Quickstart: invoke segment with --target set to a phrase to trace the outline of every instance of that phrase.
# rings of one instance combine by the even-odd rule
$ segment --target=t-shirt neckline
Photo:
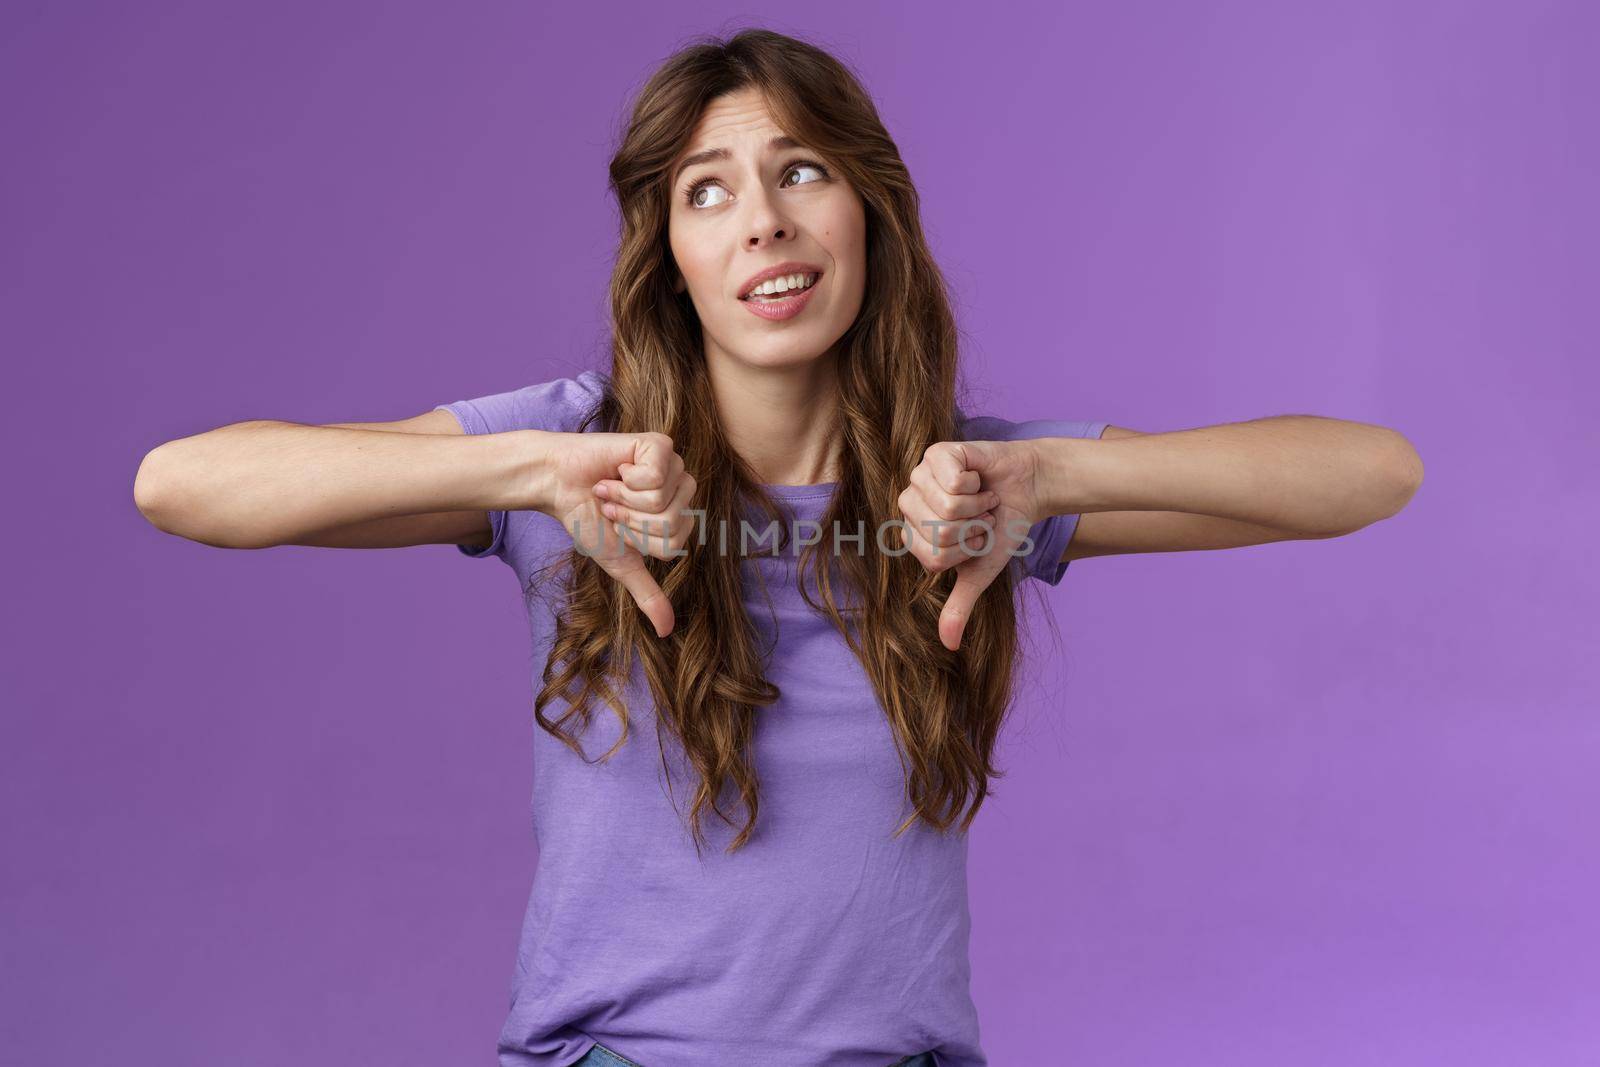
[[[763,483],[761,487],[772,496],[791,500],[832,496],[838,485],[838,481],[798,485]]]

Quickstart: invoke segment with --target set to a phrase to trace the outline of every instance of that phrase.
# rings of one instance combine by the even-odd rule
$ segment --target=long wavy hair
[[[923,236],[917,190],[867,91],[840,61],[814,45],[766,29],[746,29],[726,39],[704,38],[672,55],[642,86],[608,169],[620,211],[620,243],[610,284],[612,369],[601,399],[579,429],[667,433],[697,481],[692,507],[705,509],[704,526],[737,529],[751,504],[775,520],[786,516],[722,433],[705,364],[701,325],[688,293],[675,294],[668,236],[673,161],[680,156],[709,101],[747,86],[761,91],[777,123],[851,183],[865,203],[867,288],[859,315],[838,342],[839,423],[843,448],[838,487],[820,527],[874,531],[901,517],[896,500],[931,443],[958,439],[958,334],[943,278]],[[761,793],[750,753],[761,710],[781,694],[765,676],[758,633],[745,610],[740,556],[691,541],[680,558],[645,561],[673,605],[678,625],[666,639],[657,638],[625,589],[576,547],[546,568],[564,578],[552,647],[534,704],[537,723],[588,760],[578,738],[587,729],[597,694],[621,719],[621,737],[600,759],[608,759],[629,738],[629,712],[622,698],[637,655],[655,702],[669,798],[672,778],[665,745],[675,739],[696,777],[688,821],[697,853],[706,845],[702,823],[709,810],[733,828],[729,795],[743,806],[745,820],[726,851],[739,850],[755,833]],[[896,738],[912,813],[894,833],[896,837],[920,818],[939,831],[968,828],[999,773],[991,762],[1020,658],[1013,567],[1007,566],[980,598],[957,652],[938,639],[938,621],[954,572],[929,573],[910,553],[824,553],[831,538],[805,547],[796,567],[804,600],[831,621],[863,665]],[[553,721],[545,710],[559,700],[567,709]]]

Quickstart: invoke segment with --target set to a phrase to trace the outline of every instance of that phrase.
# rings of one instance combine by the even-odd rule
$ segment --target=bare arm
[[[489,510],[539,509],[544,505],[548,434],[534,430],[467,436],[449,411],[432,411],[400,422],[308,425],[270,420],[242,422],[162,444],[145,456],[135,480],[135,503],[150,522],[166,532],[218,547],[257,548],[288,544],[336,547],[391,547],[427,543],[487,544]]]
[[[340,525],[306,535],[288,543],[310,547],[377,548],[407,547],[424,544],[459,544],[482,549],[490,544],[493,534],[487,510],[468,509],[461,511],[428,512],[372,519]],[[448,411],[434,410],[408,419],[388,422],[326,424],[335,427],[411,433],[464,434],[459,421]]]
[[[1400,511],[1422,483],[1423,463],[1404,436],[1385,427],[1315,416],[1291,415],[1153,435],[1112,425],[1099,440],[1040,438],[1040,480],[1050,513],[1079,513],[1078,526],[1063,558],[1069,560],[1102,555],[1229,548],[1293,539],[1323,539],[1351,533]]]

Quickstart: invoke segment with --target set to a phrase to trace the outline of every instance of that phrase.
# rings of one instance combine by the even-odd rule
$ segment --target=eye
[[[793,173],[798,170],[810,169],[818,171],[825,179],[828,175],[828,171],[819,164],[808,161],[799,161],[791,166],[790,170],[786,173]]]
[[[699,192],[719,187],[724,193],[728,192],[715,177],[707,177],[694,182],[684,192],[684,201],[690,208],[699,209],[716,206],[718,202],[705,203],[697,200]],[[814,180],[826,180],[829,176],[828,170],[820,164],[809,160],[801,160],[790,165],[785,172],[785,178],[796,172],[809,169],[817,171],[822,177]],[[793,184],[809,184],[808,180]]]
[[[712,204],[697,203],[696,199],[700,191],[720,188],[715,179],[705,178],[693,184],[686,190],[685,201],[692,208],[697,208],[716,205]]]

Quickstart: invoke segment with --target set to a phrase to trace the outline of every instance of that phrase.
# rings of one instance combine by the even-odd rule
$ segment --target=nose
[[[773,242],[792,238],[795,231],[793,221],[781,210],[781,206],[770,191],[763,189],[759,193],[751,195],[752,214],[747,245],[754,249]]]

